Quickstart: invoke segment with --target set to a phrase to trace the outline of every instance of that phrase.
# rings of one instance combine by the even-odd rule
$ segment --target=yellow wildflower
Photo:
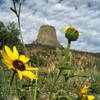
[[[31,79],[31,80],[36,79],[38,79],[38,77],[30,71],[32,70],[36,70],[40,69],[38,68],[29,67],[27,63],[30,59],[31,58],[26,57],[23,55],[19,55],[19,54],[15,46],[13,46],[13,51],[7,46],[3,47],[6,49],[4,50],[0,50],[0,54],[1,52],[3,59],[2,57],[2,61],[8,68],[9,69],[13,70],[17,72],[20,79],[20,81],[23,77],[23,75]]]
[[[88,96],[87,93],[89,87],[90,89],[90,85],[85,85],[82,89],[81,85],[77,85],[77,87],[79,91],[78,96],[80,99],[81,100],[94,100],[95,98],[95,97],[91,95],[92,96]]]

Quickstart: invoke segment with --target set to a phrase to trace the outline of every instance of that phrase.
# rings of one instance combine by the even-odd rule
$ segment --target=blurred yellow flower
[[[91,95],[92,96],[88,96],[87,93],[89,87],[90,89],[90,85],[85,85],[82,89],[82,86],[81,85],[77,85],[78,91],[79,89],[78,96],[80,99],[81,100],[94,100],[95,98],[95,97]]]
[[[7,69],[11,69],[17,72],[20,79],[20,81],[23,77],[23,75],[27,77],[32,80],[34,79],[38,79],[38,77],[30,71],[33,70],[39,70],[39,68],[37,68],[29,67],[27,63],[30,59],[29,58],[24,56],[25,55],[19,55],[19,54],[15,46],[13,46],[13,51],[7,46],[3,47],[6,49],[4,50],[0,50],[0,54],[1,52],[3,59],[2,57],[2,62],[9,68]]]

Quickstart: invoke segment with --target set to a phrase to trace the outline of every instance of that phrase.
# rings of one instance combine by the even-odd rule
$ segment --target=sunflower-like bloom
[[[40,69],[38,68],[29,67],[27,63],[30,59],[29,58],[24,56],[25,55],[19,55],[19,54],[15,46],[13,46],[13,51],[7,46],[3,47],[6,48],[4,50],[0,50],[0,54],[1,52],[3,59],[2,57],[2,61],[8,68],[9,69],[13,70],[18,73],[18,75],[20,79],[20,81],[23,77],[23,75],[27,77],[32,80],[34,79],[38,79],[38,77],[30,71],[32,70],[36,70]]]
[[[81,85],[78,85],[77,87],[79,91],[78,96],[80,100],[94,100],[95,98],[95,97],[91,95],[92,96],[88,96],[87,93],[89,87],[90,89],[90,85],[86,86],[86,84],[82,89]]]
[[[81,32],[80,32],[74,28],[70,26],[72,25],[70,23],[68,27],[67,25],[66,28],[62,28],[62,29],[65,33],[65,37],[70,41],[76,41],[78,39],[79,35]]]

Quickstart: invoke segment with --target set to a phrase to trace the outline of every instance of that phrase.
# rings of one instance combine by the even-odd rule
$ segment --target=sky
[[[100,0],[25,0],[22,2],[21,15],[21,21],[22,33],[25,44],[29,44],[33,42],[37,39],[39,29],[41,25],[49,25],[54,26],[56,30],[57,38],[61,45],[63,45],[65,48],[67,45],[67,40],[64,33],[61,29],[62,27],[66,27],[66,25],[72,24],[72,27],[76,28],[79,31],[83,33],[80,35],[78,40],[74,42],[72,42],[71,49],[80,50],[78,51],[95,52],[100,52]],[[10,21],[11,22],[13,21],[17,23],[17,19],[15,15],[10,9],[10,7],[14,7],[13,6],[12,0],[0,0],[0,21],[4,22],[5,25],[8,25]],[[18,3],[17,6],[18,8]]]

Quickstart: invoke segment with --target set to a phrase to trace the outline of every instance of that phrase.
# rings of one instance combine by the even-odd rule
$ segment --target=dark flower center
[[[24,71],[25,70],[25,66],[23,62],[18,60],[14,60],[16,61],[13,61],[13,66],[17,69],[21,71]]]

